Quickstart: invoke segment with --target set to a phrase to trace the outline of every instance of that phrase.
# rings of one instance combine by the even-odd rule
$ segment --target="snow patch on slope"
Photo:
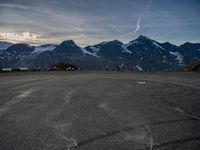
[[[164,48],[157,43],[158,42],[152,41],[153,45],[160,48],[164,50]]]
[[[33,53],[40,53],[46,51],[51,51],[55,49],[57,47],[54,45],[47,45],[45,46],[39,46],[35,47],[35,50],[31,53],[35,54]]]
[[[138,65],[136,65],[136,67],[139,71],[143,71],[143,69]]]
[[[179,61],[179,65],[182,65],[183,63],[183,57],[180,53],[176,52],[174,52],[170,51],[169,53],[175,56],[177,57],[175,58]]]
[[[130,46],[130,43],[126,43],[128,44],[123,44],[122,47],[123,51],[122,49],[122,52],[131,54],[133,53],[129,50],[128,49],[127,47]]]
[[[98,53],[98,52],[100,49],[100,47],[98,47],[90,46],[90,50],[91,48],[94,54]]]
[[[82,52],[85,54],[91,55],[96,57],[99,58],[101,58],[97,55],[95,54],[97,53],[94,53],[87,51],[85,48],[81,48]]]

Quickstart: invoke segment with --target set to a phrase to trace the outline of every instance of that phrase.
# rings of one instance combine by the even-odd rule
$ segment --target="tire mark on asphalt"
[[[31,87],[36,85],[39,84],[44,83],[50,80],[51,79],[47,79],[43,80],[39,80],[34,82],[28,83],[22,83],[22,85],[19,85],[12,88],[10,88],[8,89],[16,90],[20,88],[23,88],[31,86]]]
[[[87,76],[83,75],[77,75],[65,77],[61,77],[64,78],[68,78],[66,79],[73,78],[88,78],[95,77],[99,78],[112,79],[124,79],[139,80],[148,81],[153,82],[166,83],[175,85],[184,86],[195,88],[200,89],[200,86],[198,86],[186,83],[183,83],[171,81],[158,80],[152,79],[137,78],[129,77],[125,77],[111,76],[112,77],[104,76],[104,77],[97,75],[99,74],[95,75],[91,75],[87,74]],[[5,83],[0,83],[0,84],[4,84]],[[49,77],[47,78],[51,78],[53,77]],[[18,80],[21,81],[23,80]],[[4,82],[7,83],[9,82]]]
[[[157,82],[161,83],[165,83],[175,85],[181,86],[185,87],[183,86],[189,87],[200,89],[200,87],[198,86],[193,85],[185,83],[181,83],[177,82],[169,81],[155,80],[143,79],[143,81]],[[183,113],[187,116],[194,119],[199,120],[200,120],[200,117],[196,116],[193,115],[180,107],[182,109],[182,113]],[[118,77],[114,76],[116,77],[103,77],[103,78],[110,79],[129,79],[138,80],[142,80],[139,78],[130,78],[132,77],[124,78]],[[96,75],[96,77],[100,77],[102,78],[101,76]],[[172,109],[172,108],[170,105],[171,109]],[[75,76],[78,77],[80,76]],[[173,110],[175,110],[174,108]],[[88,78],[88,75],[87,76]],[[91,76],[92,78],[92,75]]]
[[[166,90],[171,93],[169,94],[172,96],[174,96],[178,98],[182,98],[187,96],[188,97],[195,94],[198,90],[194,90],[194,88],[192,88],[185,86],[176,85],[172,84],[168,84],[168,85],[160,89],[162,89],[161,93],[162,92],[166,93]],[[160,90],[159,86],[158,89]]]
[[[198,137],[193,137],[189,138],[181,139],[173,141],[171,141],[164,143],[154,145],[153,149],[155,149],[162,148],[162,147],[171,145],[175,144],[179,144],[188,142],[198,140],[200,140],[200,136],[196,136]]]
[[[164,105],[166,105],[164,106],[172,110],[182,114],[188,117],[193,119],[200,120],[200,117],[196,116],[192,114],[185,108],[184,108],[178,104],[174,102],[166,100],[162,98],[161,100],[159,97],[159,102]],[[192,91],[191,94],[192,96]],[[157,93],[156,91],[155,93]]]
[[[187,112],[183,109],[180,107],[170,107],[171,109],[183,114],[184,114],[190,118],[198,120],[200,120],[200,117],[193,115]]]
[[[21,82],[32,81],[39,80],[48,79],[52,79],[54,77],[47,77],[43,78],[37,78],[31,79],[17,80],[4,82],[0,82],[0,85],[12,83],[17,82]]]
[[[145,79],[129,77],[119,77],[115,76],[109,77],[104,76],[104,77],[97,75],[90,75],[84,76],[77,75],[70,78],[82,77],[84,77],[88,78],[88,77],[90,78],[95,76],[96,77],[108,79],[127,79],[140,80],[154,82],[165,83],[177,85],[181,86],[185,86],[195,88],[200,89],[200,86],[192,85],[187,83],[183,83],[171,81],[158,80],[152,79]],[[67,77],[69,78],[71,77]]]
[[[164,99],[165,98],[160,99],[159,97],[159,101],[162,105],[163,104],[169,108],[170,109],[177,112],[182,114],[192,119],[200,120],[200,117],[196,116],[192,114],[185,108],[184,108],[178,104],[173,101],[169,101]],[[191,90],[189,87],[190,91],[191,92],[187,92],[189,91],[187,87],[187,90],[184,86],[184,92],[182,93],[188,93],[181,96],[184,97],[188,96],[188,97],[192,95],[194,95],[194,90]],[[160,93],[160,91],[154,91],[154,93]]]
[[[68,88],[66,92],[65,92],[61,99],[60,97],[58,102],[57,100],[56,103],[54,105],[50,106],[47,107],[50,108],[51,108],[55,111],[50,111],[49,114],[50,117],[51,115],[51,120],[49,117],[49,120],[45,123],[52,128],[57,138],[58,136],[61,141],[61,139],[65,141],[64,147],[63,147],[59,149],[71,150],[72,148],[77,146],[77,144],[76,140],[72,137],[67,137],[65,131],[70,129],[71,125],[70,123],[65,122],[61,122],[56,119],[65,109],[66,108],[62,106],[64,105],[68,105],[70,102],[73,96],[73,94],[75,91],[72,87],[68,86]],[[57,120],[54,120],[55,119]]]
[[[0,117],[9,111],[13,105],[14,105],[21,102],[23,99],[27,97],[35,91],[31,89],[32,90],[27,90],[22,93],[19,95],[15,97],[10,101],[6,102],[1,108],[0,106]]]
[[[163,100],[159,102],[163,104],[167,107],[169,107],[167,108],[182,114],[192,119],[199,120],[200,122],[200,117],[194,115],[189,112],[184,108],[183,108],[179,105],[173,102],[170,102]]]
[[[96,75],[98,76],[94,76],[97,77],[111,79],[127,79],[140,80],[154,82],[165,83],[177,85],[190,87],[195,88],[196,88],[200,89],[200,86],[193,85],[185,83],[176,82],[170,81],[157,80],[151,79],[152,80],[148,79],[135,78],[129,77],[124,78],[126,77],[121,78],[123,77],[117,77],[115,76],[111,77],[107,77],[103,76],[105,77],[100,76]],[[44,78],[37,78],[33,79],[21,80],[17,80],[4,82],[0,82],[0,86],[2,84],[4,84],[15,82],[26,81],[31,81],[50,78],[56,78],[54,77],[46,77]],[[81,78],[86,77],[94,77],[93,75],[89,75],[85,76],[75,75],[76,76],[62,77],[65,78],[72,78],[83,77]]]
[[[121,129],[114,130],[99,134],[93,137],[77,142],[77,147],[80,147],[94,142],[108,137],[113,136],[120,133],[129,131],[139,128],[143,127],[144,129],[146,126],[155,125],[162,124],[171,123],[175,123],[189,121],[196,121],[196,119],[186,119],[182,120],[175,120],[161,121],[149,123],[141,124],[137,126],[128,126]]]
[[[165,83],[177,85],[181,86],[185,86],[189,87],[196,88],[200,89],[200,87],[198,86],[193,85],[189,84],[176,82],[169,81],[155,80],[151,80],[145,79],[143,80],[154,82]]]

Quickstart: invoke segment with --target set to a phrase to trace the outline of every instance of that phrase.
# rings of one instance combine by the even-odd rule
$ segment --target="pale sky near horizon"
[[[0,0],[0,41],[7,41],[16,43],[25,42],[33,45],[51,43],[59,44],[64,40],[74,40],[78,45],[82,46],[95,44],[104,41],[114,40],[116,39],[125,42],[131,41],[140,35],[144,35],[161,42],[169,41],[171,43],[179,45],[187,41],[192,42],[200,42],[200,0]]]

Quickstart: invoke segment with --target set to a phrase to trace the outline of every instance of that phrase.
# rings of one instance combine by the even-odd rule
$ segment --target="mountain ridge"
[[[14,44],[6,49],[0,51],[0,67],[19,67],[24,66],[32,68],[33,67],[42,67],[44,68],[61,61],[63,62],[75,64],[77,66],[83,69],[87,69],[92,70],[97,69],[120,70],[118,69],[129,70],[149,71],[166,70],[164,71],[176,70],[194,61],[200,60],[200,44],[187,42],[179,46],[172,44],[168,42],[161,43],[154,40],[148,37],[142,35],[137,38],[127,43],[122,42],[117,40],[102,42],[98,44],[81,47],[76,44],[73,40],[68,40],[64,41],[57,45],[53,44],[49,44],[37,46],[32,46],[22,43]]]

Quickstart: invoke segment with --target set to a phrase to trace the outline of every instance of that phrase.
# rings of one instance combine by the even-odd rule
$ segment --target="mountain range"
[[[15,68],[22,67],[35,68],[39,67],[42,68],[46,68],[55,63],[62,62],[75,65],[84,70],[92,70],[96,69],[101,70],[127,70],[150,71],[170,71],[177,70],[190,63],[200,60],[200,43],[191,43],[187,42],[182,45],[178,46],[172,44],[168,42],[162,43],[156,41],[145,36],[141,35],[136,39],[127,43],[123,43],[117,40],[105,42],[100,43],[95,45],[83,47],[79,47],[74,41],[70,40],[64,41],[58,45],[53,44],[49,44],[38,46],[31,46],[25,43],[14,44],[6,42],[0,42],[0,68]]]

